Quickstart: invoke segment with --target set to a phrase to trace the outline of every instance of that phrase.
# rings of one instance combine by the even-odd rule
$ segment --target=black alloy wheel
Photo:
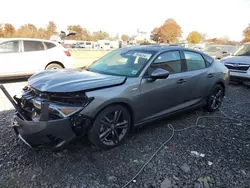
[[[112,105],[102,110],[97,116],[91,129],[88,134],[89,140],[95,145],[103,149],[109,149],[118,146],[129,131],[131,124],[131,117],[129,111],[124,107],[120,105]]]
[[[207,104],[207,108],[209,112],[214,112],[219,109],[222,103],[222,102],[224,95],[224,89],[221,85],[217,84],[216,84],[211,91],[211,92],[208,99]]]

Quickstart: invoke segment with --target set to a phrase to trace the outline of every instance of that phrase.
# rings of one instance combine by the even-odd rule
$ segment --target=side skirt
[[[204,100],[202,100],[202,101],[194,105],[178,110],[170,112],[154,118],[149,119],[144,121],[140,121],[140,122],[134,124],[134,127],[142,126],[153,122],[156,121],[162,120],[167,118],[168,117],[180,114],[180,113],[187,112],[192,110],[197,109],[200,107],[202,107],[206,105],[206,101]]]

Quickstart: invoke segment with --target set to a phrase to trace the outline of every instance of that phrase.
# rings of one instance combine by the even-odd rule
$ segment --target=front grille
[[[246,72],[249,68],[250,66],[249,64],[235,63],[226,63],[225,65],[228,69],[233,70]]]

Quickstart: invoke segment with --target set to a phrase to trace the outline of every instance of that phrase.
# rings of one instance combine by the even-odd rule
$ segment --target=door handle
[[[209,78],[213,78],[215,76],[211,73],[210,73],[206,76]]]
[[[182,79],[179,80],[175,83],[179,84],[182,84],[186,82],[186,80]]]

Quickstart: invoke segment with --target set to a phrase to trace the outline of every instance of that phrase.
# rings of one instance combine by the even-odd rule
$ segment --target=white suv
[[[5,78],[11,78],[23,76],[29,76],[37,72],[44,70],[54,69],[69,68],[73,68],[73,59],[69,51],[63,47],[60,43],[48,40],[37,39],[27,38],[8,38],[0,41],[0,66],[1,64],[0,73],[0,79]]]

